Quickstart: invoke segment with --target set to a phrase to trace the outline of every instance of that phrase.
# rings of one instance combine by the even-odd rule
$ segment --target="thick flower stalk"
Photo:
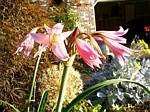
[[[126,43],[126,39],[122,37],[120,36],[122,36],[128,32],[128,29],[124,30],[121,26],[120,29],[117,31],[97,31],[91,34],[95,39],[96,41],[100,42],[104,42],[106,45],[114,55],[119,61],[121,63],[123,63],[123,59],[127,56],[131,55],[132,51],[131,49],[124,46],[121,44],[125,44]]]

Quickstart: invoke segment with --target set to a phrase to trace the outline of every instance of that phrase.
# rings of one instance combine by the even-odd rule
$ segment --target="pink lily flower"
[[[93,46],[91,46],[85,41],[80,39],[76,39],[76,47],[79,54],[83,59],[87,65],[88,65],[92,68],[94,69],[94,66],[100,68],[100,64],[102,64],[102,61],[99,59],[102,58],[92,47]]]
[[[77,36],[77,27],[74,32],[75,42],[76,47],[79,54],[87,65],[88,65],[92,68],[94,69],[94,66],[100,68],[100,65],[102,64],[102,60],[101,62],[100,58],[103,58],[103,56],[99,55],[97,51],[95,50],[94,49],[90,44],[85,41],[81,39],[78,39]]]
[[[66,49],[65,44],[64,42],[67,37],[72,33],[72,31],[64,32],[62,34],[62,32],[64,25],[60,24],[62,23],[57,23],[57,24],[52,27],[54,28],[51,28],[46,25],[44,25],[45,28],[48,34],[37,33],[33,33],[31,34],[33,39],[34,39],[34,41],[40,44],[40,46],[39,51],[35,54],[34,58],[35,57],[41,53],[45,48],[49,47],[50,51],[51,49],[52,51],[60,60],[67,61],[69,57],[69,56]]]
[[[125,35],[128,31],[128,29],[124,30],[121,26],[118,28],[121,28],[117,31],[97,31],[93,33],[94,35],[95,40],[100,42],[105,40],[106,39],[114,40],[115,41],[119,43],[126,43],[126,39],[121,37],[121,36]],[[96,35],[97,34],[99,35]]]
[[[124,60],[125,56],[127,56],[131,55],[132,51],[131,49],[124,46],[119,43],[126,43],[126,39],[121,37],[119,37],[127,33],[128,29],[124,30],[121,26],[120,29],[117,31],[98,31],[92,34],[92,35],[95,39],[96,41],[100,42],[104,42],[106,45],[115,56],[117,59],[118,57],[119,62],[122,63],[123,63],[123,58]]]
[[[25,58],[29,56],[31,52],[34,45],[34,41],[31,35],[31,33],[36,33],[36,31],[40,28],[38,27],[35,28],[30,31],[31,32],[26,35],[26,39],[19,45],[18,44],[17,49],[15,53],[13,54],[18,54],[20,52],[24,49],[23,57],[25,57]]]

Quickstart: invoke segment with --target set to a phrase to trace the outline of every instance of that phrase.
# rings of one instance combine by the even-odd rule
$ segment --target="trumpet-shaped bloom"
[[[94,50],[92,46],[91,46],[85,41],[80,39],[76,39],[76,47],[79,54],[83,59],[85,62],[87,64],[92,68],[94,69],[94,66],[100,68],[100,64],[102,64],[101,59],[100,61],[101,56]]]
[[[117,31],[98,31],[92,34],[96,41],[104,42],[115,56],[116,57],[118,58],[121,63],[123,62],[123,58],[126,56],[127,56],[131,55],[132,51],[131,49],[124,46],[119,43],[126,43],[126,39],[121,37],[119,37],[127,33],[128,29],[126,30],[124,30],[121,26],[120,29]]]
[[[94,39],[95,37],[96,41],[105,41],[105,39],[108,39],[113,40],[119,43],[126,43],[126,39],[121,37],[122,36],[128,32],[128,29],[124,30],[120,25],[120,29],[117,31],[98,31],[92,34],[94,34]],[[97,34],[99,35],[96,35]]]
[[[96,67],[100,68],[100,64],[102,64],[102,61],[99,59],[104,57],[100,55],[89,43],[84,40],[80,39],[77,38],[78,32],[77,33],[77,28],[76,28],[73,34],[74,38],[75,38],[75,42],[76,48],[78,53],[87,65],[88,65],[92,68],[94,69],[94,67]]]
[[[44,49],[44,48],[49,47],[50,51],[51,49],[52,51],[59,59],[64,61],[68,60],[69,55],[68,55],[65,45],[64,41],[72,32],[73,31],[63,32],[62,31],[64,26],[60,23],[57,24],[52,27],[54,28],[50,28],[46,25],[44,25],[45,28],[48,34],[36,33],[32,33],[31,35],[35,42],[39,43],[40,45],[39,51],[37,52],[35,56],[39,55]]]
[[[16,55],[19,51],[20,53],[24,48],[24,55],[22,56],[27,57],[30,55],[30,54],[34,45],[34,39],[32,38],[31,33],[37,33],[35,32],[39,29],[38,28],[37,26],[36,28],[32,29],[29,34],[27,34],[25,39],[22,43],[17,46],[17,49],[15,53]]]

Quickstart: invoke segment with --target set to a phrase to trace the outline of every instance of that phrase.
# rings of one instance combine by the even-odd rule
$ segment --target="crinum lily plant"
[[[61,112],[63,107],[63,103],[66,87],[69,72],[70,68],[72,65],[76,56],[77,55],[78,55],[83,59],[85,63],[91,67],[92,69],[99,68],[104,62],[105,64],[105,59],[106,59],[97,43],[98,42],[102,42],[106,44],[106,45],[114,55],[119,61],[123,62],[124,58],[127,56],[131,55],[132,51],[131,49],[124,46],[122,44],[126,43],[126,39],[122,37],[121,36],[127,33],[128,29],[124,30],[121,26],[118,31],[97,31],[90,34],[84,33],[82,32],[77,28],[71,31],[63,32],[63,27],[65,26],[61,23],[56,23],[51,29],[49,26],[45,25],[42,27],[38,27],[34,28],[26,35],[25,39],[22,43],[18,45],[15,54],[17,54],[23,50],[24,50],[24,57],[27,58],[30,54],[34,45],[35,42],[39,44],[39,48],[37,52],[35,53],[34,57],[38,56],[38,60],[36,66],[33,79],[28,102],[29,103],[28,112],[30,111],[31,103],[33,94],[33,90],[35,86],[35,83],[36,75],[39,63],[41,56],[42,53],[47,49],[51,52],[59,59],[64,62],[64,69],[62,77],[61,85],[56,108],[56,112]],[[45,31],[44,33],[40,33],[39,34],[38,29],[42,28],[46,30]]]

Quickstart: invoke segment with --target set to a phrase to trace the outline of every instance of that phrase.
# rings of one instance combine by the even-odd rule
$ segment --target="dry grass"
[[[56,23],[52,20],[48,19],[49,14],[47,13],[46,9],[36,4],[30,4],[22,0],[0,0],[0,27],[1,25],[0,32],[0,83],[0,99],[8,102],[15,105],[18,108],[22,111],[24,111],[26,107],[25,104],[28,97],[30,85],[31,83],[34,67],[36,59],[33,59],[33,55],[35,52],[35,48],[33,51],[31,55],[28,59],[24,59],[22,58],[22,54],[18,55],[13,55],[16,49],[17,44],[23,40],[25,36],[33,27],[37,26],[41,26],[45,23],[50,26],[54,25]],[[46,68],[50,63],[50,62],[46,60],[54,60],[53,56],[48,52],[44,57],[42,57],[40,69]],[[1,106],[4,112],[11,112],[10,108],[6,106]],[[43,63],[46,62],[46,64]],[[48,57],[50,56],[51,58]]]

